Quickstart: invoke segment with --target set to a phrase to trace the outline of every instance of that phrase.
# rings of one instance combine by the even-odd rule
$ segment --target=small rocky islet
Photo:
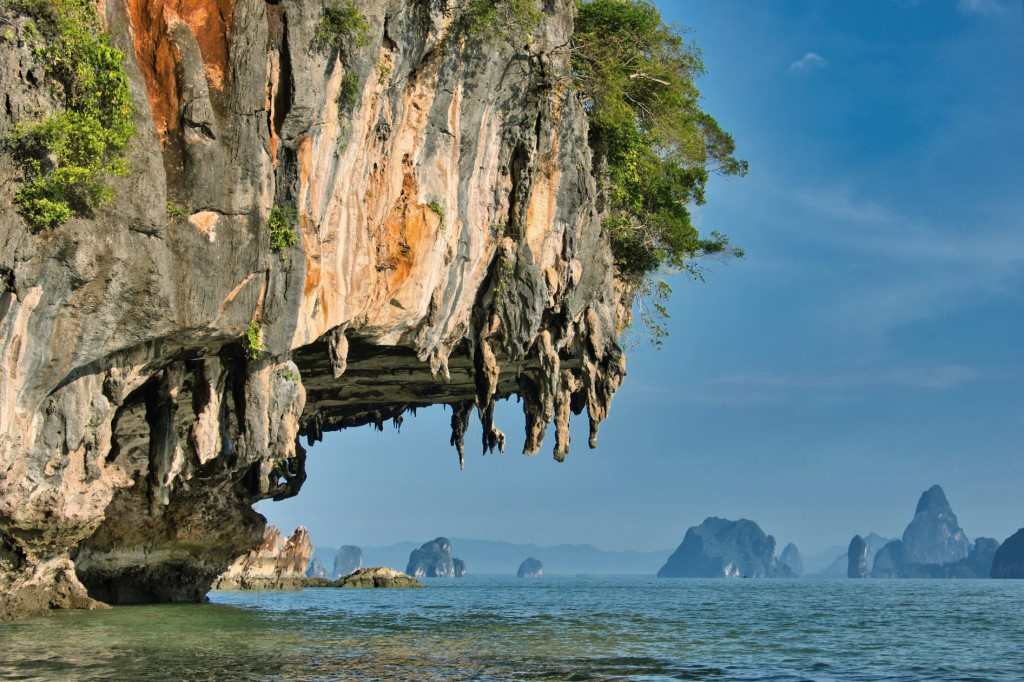
[[[522,562],[518,568],[517,573],[517,578],[541,578],[544,574],[543,563],[539,560],[530,556]]]

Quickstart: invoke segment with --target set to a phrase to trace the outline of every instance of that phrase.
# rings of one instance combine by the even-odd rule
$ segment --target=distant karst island
[[[914,515],[900,539],[890,540],[879,548],[857,534],[851,541],[848,552],[847,578],[987,578],[993,575],[993,562],[1000,543],[992,538],[978,538],[972,543],[960,525],[944,491],[939,485],[934,485],[920,496]]]
[[[699,525],[688,529],[683,541],[656,575],[661,578],[701,578],[724,577],[765,578],[791,578],[796,576],[792,568],[775,557],[775,539],[765,533],[755,522],[745,519],[734,521],[716,517],[709,517]],[[794,558],[795,545],[789,553],[790,559]]]
[[[531,557],[524,560],[519,566],[517,572],[517,577],[522,578],[538,578],[543,577],[544,572],[542,562],[535,558]]]
[[[453,556],[453,547],[451,541],[444,537],[439,537],[413,550],[409,557],[406,573],[416,578],[463,577],[467,574],[465,562]]]

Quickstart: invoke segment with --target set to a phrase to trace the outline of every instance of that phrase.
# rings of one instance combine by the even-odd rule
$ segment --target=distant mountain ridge
[[[534,557],[542,562],[547,576],[587,574],[600,575],[654,575],[671,553],[671,549],[656,551],[604,550],[589,544],[567,544],[551,545],[525,544],[462,538],[450,538],[455,554],[465,561],[475,575],[515,575],[523,557]],[[370,566],[388,566],[400,568],[407,566],[411,552],[421,546],[422,542],[407,541],[380,546],[363,546],[363,564]],[[332,562],[337,549],[327,546],[318,546],[313,555],[317,557],[330,557]]]

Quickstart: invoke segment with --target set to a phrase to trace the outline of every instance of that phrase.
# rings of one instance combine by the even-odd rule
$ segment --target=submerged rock
[[[363,553],[361,547],[350,545],[344,545],[338,549],[334,559],[332,576],[335,578],[343,577],[352,573],[362,567]]]
[[[335,586],[341,588],[365,589],[378,588],[417,588],[424,587],[421,583],[406,574],[390,568],[381,567],[359,569],[337,581]]]
[[[517,573],[517,577],[522,578],[538,578],[543,577],[543,565],[540,560],[530,557],[523,561],[518,568]]]
[[[452,544],[447,538],[439,537],[434,540],[426,543],[411,552],[406,573],[417,578],[428,577],[456,577],[455,563],[452,554]]]
[[[784,548],[779,557],[779,562],[787,566],[795,577],[803,576],[804,571],[804,564],[802,556],[797,546],[793,543],[789,543]]]
[[[1024,529],[1020,529],[1000,546],[994,557],[991,569],[991,577],[1001,579],[1024,579]]]
[[[683,541],[659,571],[657,576],[664,578],[687,577],[745,577],[749,578],[792,577],[789,567],[778,564],[775,555],[775,539],[764,533],[756,523],[746,520],[732,521],[710,516],[701,525],[688,529]]]
[[[308,531],[300,525],[290,537],[285,539],[276,527],[268,525],[261,545],[236,561],[216,581],[214,589],[223,590],[300,590],[305,584],[305,569],[309,564],[313,549]]]
[[[473,412],[482,420],[482,449],[503,448],[506,439],[493,418],[496,400],[519,395],[527,422],[526,453],[538,453],[549,425],[555,424],[553,456],[562,461],[569,451],[569,415],[588,412],[591,448],[626,370],[618,337],[630,315],[632,288],[617,278],[595,182],[585,107],[570,86],[574,0],[548,0],[529,39],[463,40],[446,2],[359,0],[366,21],[366,38],[347,46],[345,56],[313,46],[324,3],[194,0],[185,11],[158,3],[98,2],[100,23],[124,55],[136,130],[127,152],[128,173],[110,179],[113,198],[101,209],[52,229],[32,229],[12,201],[25,170],[5,146],[0,152],[0,480],[0,614],[26,613],[28,603],[71,608],[94,603],[87,592],[112,602],[202,601],[213,582],[238,558],[260,546],[266,523],[253,504],[296,496],[307,477],[305,446],[333,430],[394,422],[429,405],[448,405],[453,412],[451,442],[463,460],[465,434]],[[42,3],[2,3],[0,15],[14,39],[0,41],[0,75],[6,103],[0,110],[0,139],[18,124],[62,109],[24,10]]]
[[[869,551],[867,542],[859,535],[855,535],[850,542],[847,553],[848,566],[847,573],[847,578],[854,579],[867,578],[869,573],[868,556]]]

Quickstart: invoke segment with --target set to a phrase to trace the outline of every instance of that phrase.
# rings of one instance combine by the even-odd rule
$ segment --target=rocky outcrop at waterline
[[[123,51],[135,132],[125,148],[126,174],[111,178],[112,200],[45,230],[28,225],[13,203],[25,170],[7,153],[0,154],[0,613],[8,615],[41,608],[90,606],[95,594],[108,601],[198,601],[229,566],[263,541],[265,520],[251,508],[256,501],[294,497],[307,477],[301,435],[314,444],[329,430],[400,421],[420,407],[443,404],[452,411],[452,442],[463,459],[465,433],[474,410],[482,421],[484,450],[503,449],[506,439],[494,421],[494,401],[519,395],[526,417],[525,452],[538,453],[548,424],[555,423],[555,458],[569,453],[569,415],[588,411],[592,444],[626,369],[617,338],[628,315],[628,293],[617,284],[593,177],[585,113],[567,82],[573,1],[549,0],[533,37],[516,43],[459,37],[444,4],[406,0],[360,0],[367,35],[339,50],[312,49],[323,6],[318,2],[108,0],[98,5],[112,44]],[[60,98],[25,18],[4,4],[0,19],[13,39],[0,42],[0,76],[5,90],[0,135],[60,109]]]
[[[313,550],[309,532],[300,525],[287,540],[275,526],[267,526],[262,543],[256,548],[233,562],[226,572],[217,579],[213,587],[219,590],[299,590],[305,585],[306,572]],[[127,600],[115,590],[122,589],[116,579],[111,579],[109,589],[116,592],[108,600],[123,603]]]
[[[335,580],[323,578],[307,578],[304,583],[306,587],[327,588],[362,589],[397,589],[422,588],[423,584],[411,577],[394,569],[383,567],[359,568],[351,573]]]

